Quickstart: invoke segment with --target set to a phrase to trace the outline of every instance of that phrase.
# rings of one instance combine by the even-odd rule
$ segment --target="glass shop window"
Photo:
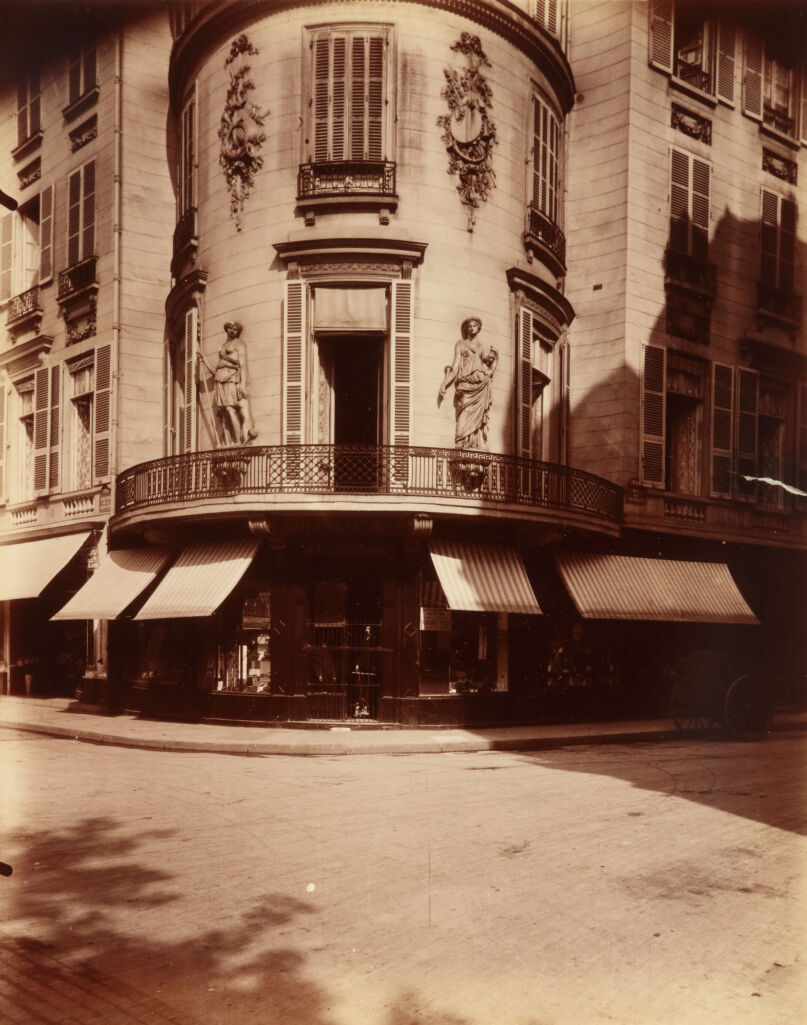
[[[473,693],[497,690],[499,632],[497,614],[454,611],[426,607],[421,609],[421,689],[421,694]]]
[[[214,690],[219,691],[264,694],[272,693],[271,658],[271,637],[270,598],[268,584],[264,584],[243,598],[240,611],[240,618],[223,631],[210,657],[207,674]]]

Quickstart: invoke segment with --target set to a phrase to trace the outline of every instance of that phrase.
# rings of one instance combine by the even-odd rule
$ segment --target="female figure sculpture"
[[[215,384],[217,410],[224,423],[225,435],[229,435],[233,444],[245,444],[257,437],[249,402],[247,356],[246,346],[241,338],[242,326],[237,322],[227,322],[224,326],[226,338],[219,350],[217,363],[214,369],[200,352],[199,357],[214,378]]]
[[[495,349],[483,343],[479,337],[483,322],[477,317],[472,317],[463,321],[461,328],[461,337],[455,346],[453,363],[445,368],[444,377],[439,394],[442,399],[451,383],[455,385],[454,405],[456,414],[455,447],[473,450],[486,450],[489,414],[492,403],[492,380],[498,361],[498,354]]]

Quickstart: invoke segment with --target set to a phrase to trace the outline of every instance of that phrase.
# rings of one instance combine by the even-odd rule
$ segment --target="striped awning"
[[[517,551],[509,547],[472,543],[433,541],[429,545],[432,561],[451,610],[529,614],[542,614],[533,592],[520,556]]]
[[[257,552],[260,542],[256,539],[215,543],[197,543],[186,547],[135,617],[136,620],[202,617],[211,615],[227,597],[247,570]]]
[[[13,600],[38,596],[52,580],[78,552],[89,536],[89,531],[15,544],[0,547],[0,600]]]
[[[576,552],[557,552],[555,558],[560,574],[579,613],[583,618],[735,624],[758,624],[757,619],[742,596],[726,564],[694,562]]]
[[[50,618],[56,620],[115,619],[133,602],[156,577],[171,558],[171,549],[154,546],[109,552],[86,583],[63,608]]]

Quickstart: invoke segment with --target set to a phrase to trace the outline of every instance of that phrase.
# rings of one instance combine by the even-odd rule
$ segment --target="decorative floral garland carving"
[[[255,56],[259,52],[242,33],[232,44],[225,66],[229,70],[230,83],[218,134],[221,144],[220,162],[230,194],[230,208],[237,230],[241,231],[241,219],[244,203],[252,189],[256,173],[263,167],[263,158],[258,152],[266,137],[262,129],[268,111],[263,112],[249,100],[249,95],[255,87],[250,75],[251,66],[243,59],[247,55]],[[235,69],[231,66],[238,61]]]
[[[440,94],[448,105],[450,113],[437,117],[437,123],[443,130],[442,138],[449,156],[448,174],[458,175],[457,189],[463,204],[468,210],[467,229],[473,231],[478,208],[495,185],[495,174],[492,167],[492,150],[497,141],[496,129],[488,111],[493,104],[491,89],[481,69],[491,66],[483,50],[478,36],[463,32],[459,41],[452,45],[451,49],[464,55],[468,65],[461,73],[454,69],[443,69],[447,84]]]

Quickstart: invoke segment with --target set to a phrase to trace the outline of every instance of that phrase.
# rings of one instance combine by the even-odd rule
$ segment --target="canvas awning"
[[[260,542],[256,539],[215,543],[197,543],[186,547],[135,617],[136,620],[202,617],[211,615],[231,592],[248,568],[257,552]]]
[[[511,547],[471,543],[432,541],[430,545],[431,558],[450,608],[456,610],[526,614],[542,614],[533,592],[519,553]]]
[[[0,600],[10,600],[37,597],[57,574],[78,552],[90,535],[87,531],[78,533],[14,544],[0,547]]]
[[[592,619],[642,620],[734,624],[758,624],[757,619],[742,596],[726,564],[695,562],[580,552],[557,552],[555,558],[560,574],[580,615]]]
[[[352,287],[316,286],[314,290],[314,329],[320,331],[343,332],[364,331],[385,332],[387,327],[386,287],[382,285]]]
[[[171,549],[153,546],[136,549],[126,549],[109,552],[87,582],[60,611],[50,618],[56,620],[115,619],[139,596],[165,566],[171,557]]]

